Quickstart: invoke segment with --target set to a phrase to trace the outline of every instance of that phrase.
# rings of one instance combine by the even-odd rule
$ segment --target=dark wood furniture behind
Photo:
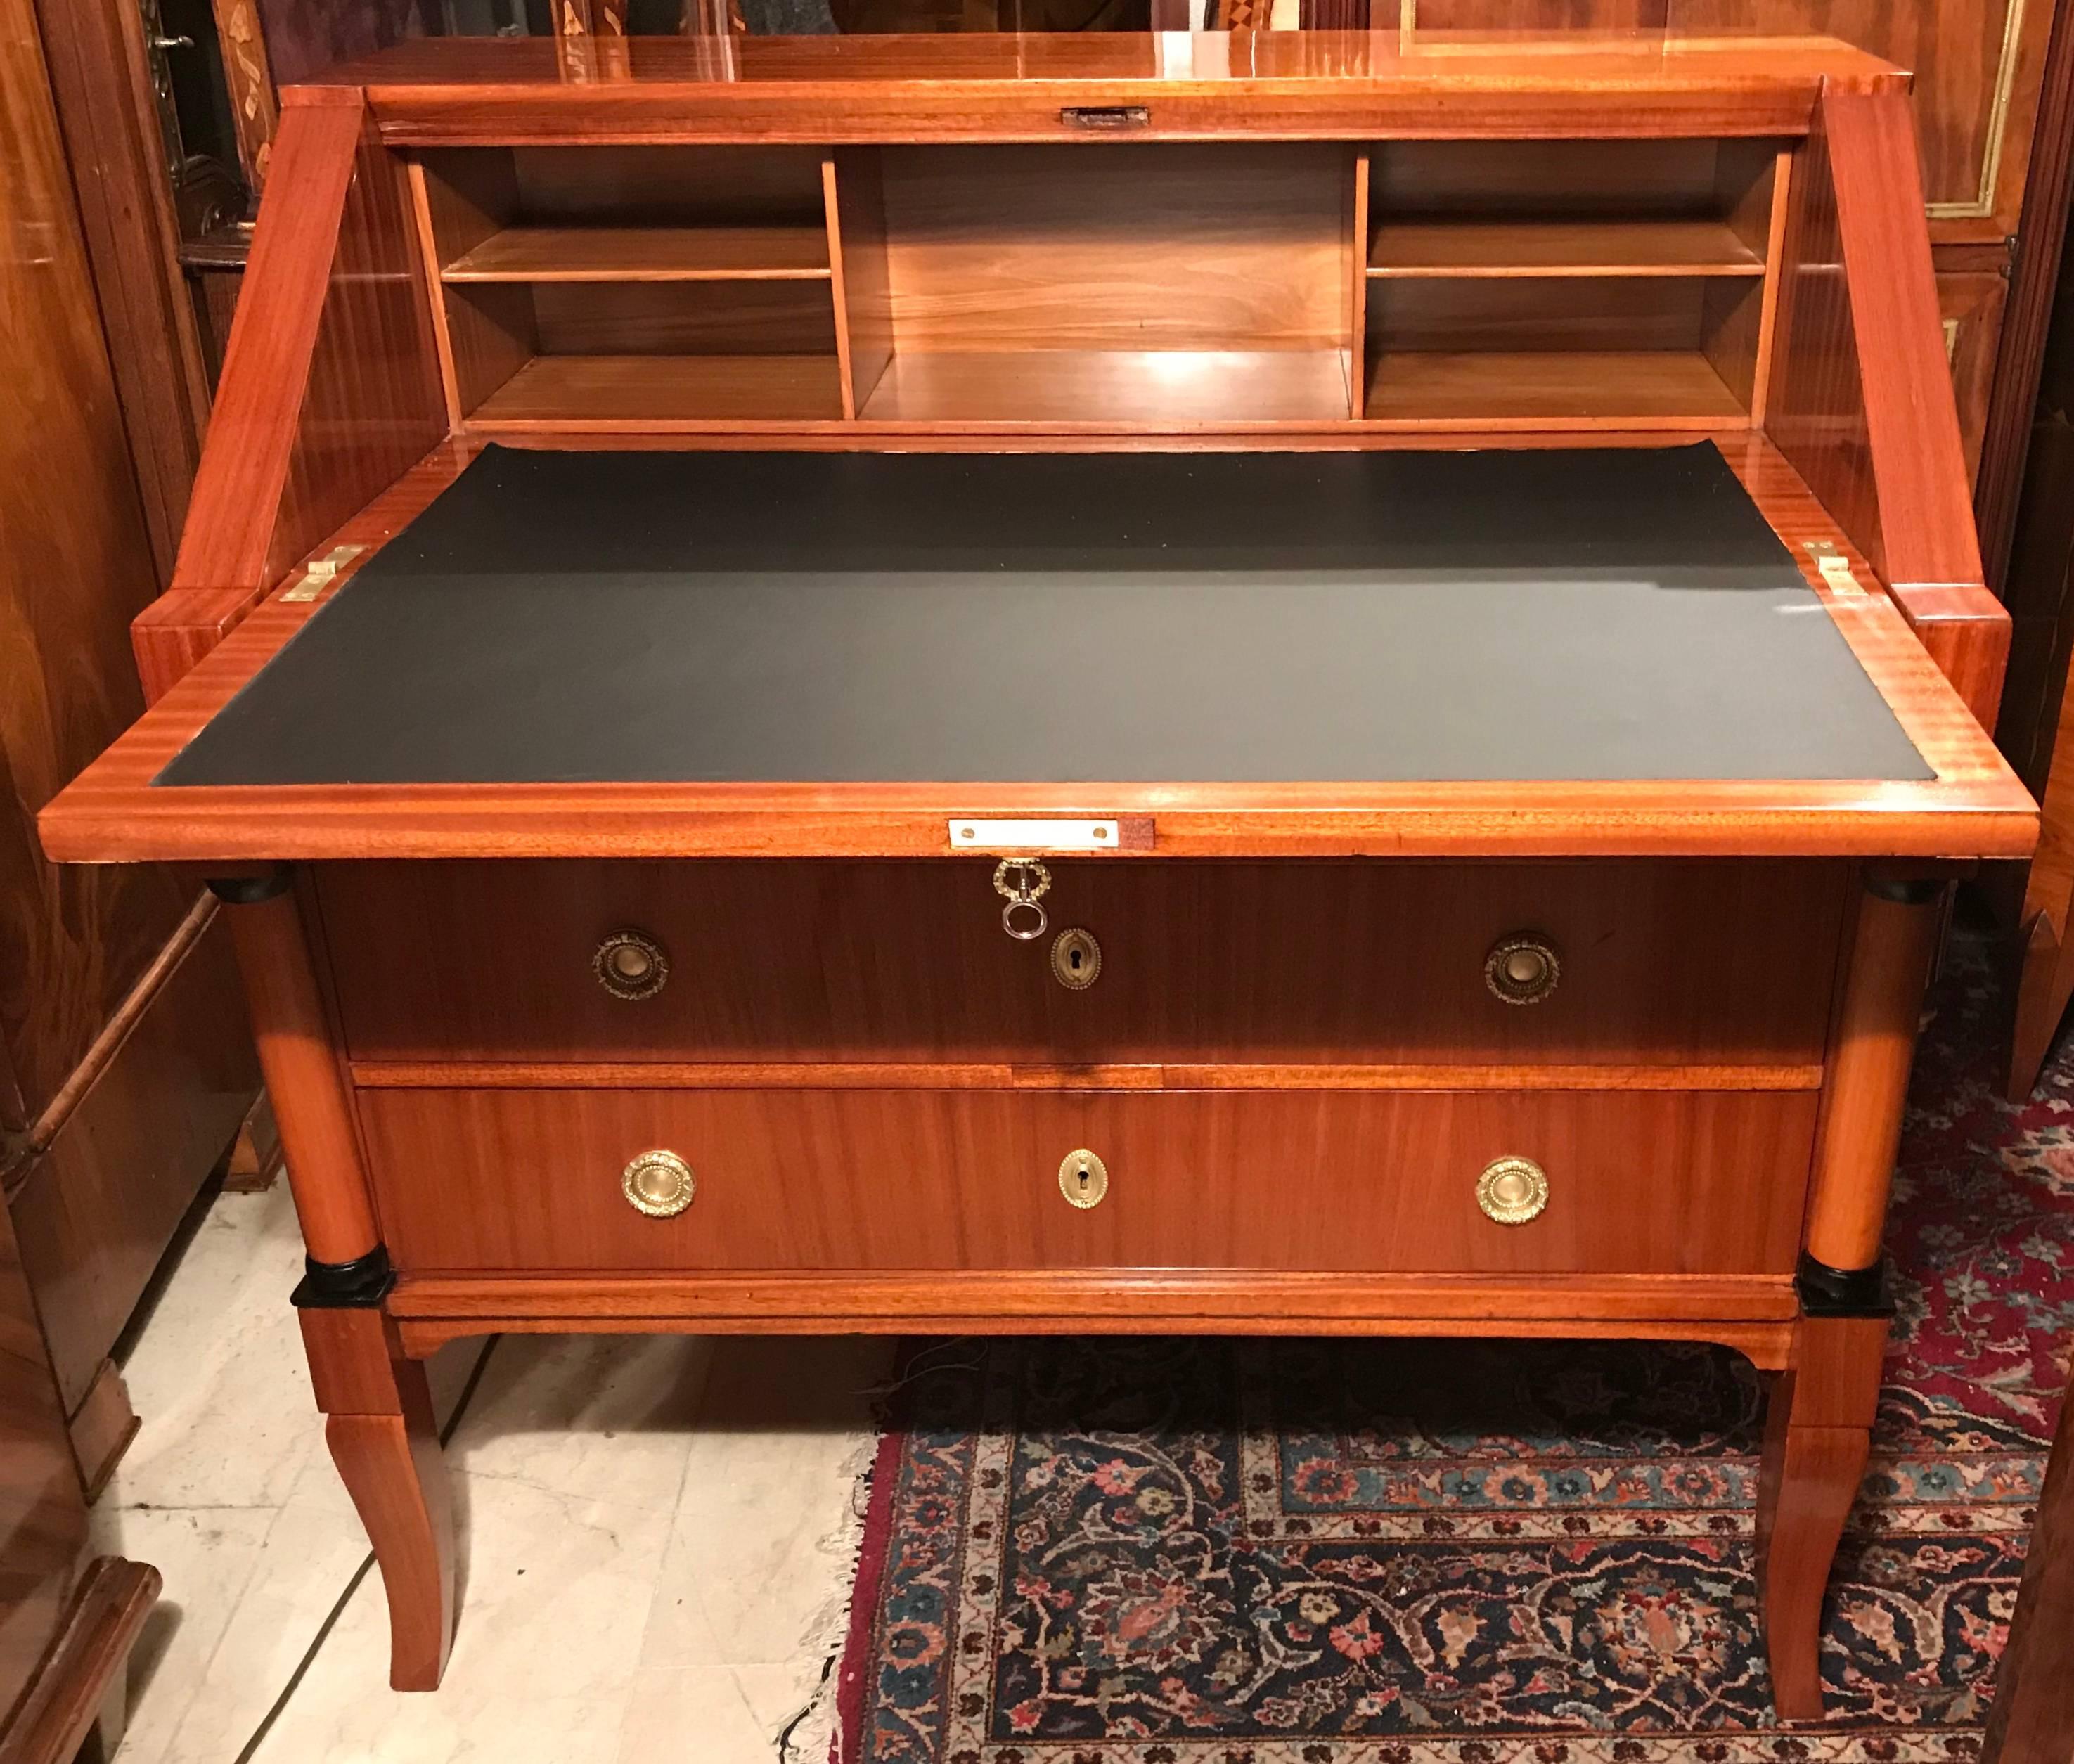
[[[0,266],[0,766],[9,783],[0,810],[0,1178],[7,1212],[0,1225],[0,1317],[7,1336],[0,1419],[8,1520],[0,1541],[0,1724],[16,1716],[0,1747],[9,1761],[68,1758],[156,1583],[148,1569],[92,1572],[82,1560],[85,1492],[102,1478],[136,1424],[109,1353],[176,1228],[234,1134],[258,1081],[226,936],[212,900],[191,880],[160,866],[89,872],[52,865],[36,850],[32,816],[81,763],[140,711],[143,700],[125,638],[129,620],[159,592],[151,508],[133,461],[174,469],[146,442],[132,452],[130,405],[110,361],[107,337],[116,333],[60,142],[50,66],[29,0],[0,0],[0,201],[10,240]],[[74,20],[60,52],[85,55],[93,32]],[[77,187],[107,191],[81,167]]]
[[[1788,1718],[1819,1713],[1818,1626],[1827,1570],[1865,1461],[1886,1329],[1879,1240],[1915,1022],[1946,881],[1972,862],[2030,851],[2035,809],[1989,743],[2008,620],[1982,585],[1903,74],[1840,43],[1493,38],[1460,55],[1423,33],[1242,37],[409,44],[291,93],[175,585],[134,627],[153,708],[41,817],[55,858],[184,862],[226,900],[312,1263],[297,1299],[328,1437],[383,1568],[399,1687],[435,1686],[452,1630],[454,1558],[421,1360],[444,1340],[490,1330],[1288,1330],[1704,1338],[1776,1374],[1759,1526],[1774,1688]],[[1631,448],[1711,442],[1729,466],[1796,605],[1921,761],[1865,775],[1822,749],[1762,775],[1316,774],[1267,783],[1190,770],[1119,783],[936,782],[956,769],[849,775],[413,771],[407,743],[391,782],[154,782],[313,617],[355,605],[353,578],[494,440],[530,449],[1080,451]],[[963,928],[998,854],[1053,860],[1059,923],[1102,940],[1103,973]],[[696,535],[696,498],[662,523]],[[1756,994],[1740,975],[1803,977]]]

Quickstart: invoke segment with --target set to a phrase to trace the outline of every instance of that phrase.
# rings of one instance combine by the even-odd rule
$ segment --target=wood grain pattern
[[[2064,1404],[2024,1563],[2022,1577],[1981,1745],[1981,1764],[2067,1764],[2074,1756],[2074,1406]]]
[[[510,1274],[403,1277],[388,1304],[412,1351],[429,1351],[440,1340],[506,1328],[562,1329],[580,1317],[587,1328],[762,1332],[837,1328],[850,1332],[1071,1332],[1090,1327],[1138,1332],[1618,1336],[1732,1341],[1771,1368],[1786,1365],[1799,1308],[1790,1279],[1777,1276],[1418,1275],[1171,1269],[1024,1270],[894,1274],[754,1272],[626,1276]]]
[[[2008,615],[1984,589],[1966,490],[1967,479],[1928,251],[1899,171],[1915,163],[1906,109],[1886,100],[1840,96],[1827,101],[1794,172],[1798,217],[1787,250],[1780,348],[1774,358],[1768,427],[1774,439],[1887,584],[1894,601],[1985,726],[1992,727],[2008,649]]]
[[[23,0],[6,0],[0,23],[0,217],[14,246],[0,253],[0,775],[6,780],[0,825],[0,1130],[47,1143],[34,1130],[188,907],[188,891],[163,871],[59,870],[39,855],[30,824],[35,813],[143,708],[125,654],[124,626],[156,589],[155,566],[33,10]]]
[[[914,1061],[1043,1064],[1803,1064],[1822,1060],[1832,982],[1800,952],[1835,945],[1845,897],[1842,865],[1815,864],[1239,864],[1053,862],[1052,923],[1092,928],[1105,953],[1101,980],[1085,993],[1061,987],[1038,947],[1002,935],[988,859],[804,867],[785,862],[381,865],[324,867],[317,878],[349,1050],[359,1060]],[[1560,985],[1542,1003],[1514,1006],[1493,996],[1483,977],[1486,952],[1504,936],[1544,936],[1564,962]],[[639,1002],[614,998],[590,971],[600,940],[626,926],[640,929],[670,953],[674,972],[659,994]]]
[[[10,1711],[28,1690],[61,1626],[87,1541],[88,1516],[67,1440],[64,1414],[44,1353],[35,1311],[6,1209],[0,1207],[0,1535],[7,1539],[6,1574],[0,1594],[0,1707]]]
[[[37,0],[43,47],[102,324],[126,424],[159,587],[170,580],[209,413],[210,389],[194,308],[179,262],[180,229],[139,8],[109,0]]]
[[[1610,423],[1634,427],[1657,424],[1671,430],[1735,421],[1746,415],[1746,406],[1698,350],[1422,351],[1384,354],[1372,342],[1365,411],[1369,421],[1388,424],[1477,424],[1494,430],[1565,426],[1576,432]]]
[[[448,428],[445,399],[400,163],[376,144],[352,95],[334,94],[349,101],[298,107],[276,144],[276,180],[293,192],[263,207],[226,357],[217,411],[171,589],[138,617],[131,634],[148,695],[155,696],[231,629],[296,560],[438,442]]]
[[[1118,432],[1151,425],[1175,433],[1209,426],[1309,425],[1347,419],[1351,407],[1344,353],[1336,348],[1258,350],[1103,349],[895,353],[860,413],[862,422],[891,426],[934,425],[982,432],[1036,425],[1089,432]]]
[[[1797,1328],[1793,1365],[1776,1380],[1770,1400],[1757,1521],[1759,1579],[1774,1704],[1783,1721],[1813,1721],[1823,1713],[1820,1650],[1824,1591],[1833,1559],[1867,1461],[1887,1328],[1886,1319],[1804,1319]]]
[[[97,1729],[109,1748],[118,1744],[126,1694],[123,1675],[130,1655],[159,1598],[163,1580],[157,1568],[118,1557],[101,1556],[88,1564],[52,1650],[0,1740],[0,1764],[70,1764]],[[111,1729],[110,1707],[117,1712]]]
[[[1270,136],[1350,140],[1372,134],[1386,114],[1390,133],[1533,138],[1573,132],[1634,137],[1794,134],[1803,129],[1824,81],[1845,89],[1898,88],[1903,77],[1890,64],[1832,40],[1762,42],[1645,33],[1580,46],[1560,33],[1528,33],[1477,56],[1439,58],[1389,32],[1302,31],[1246,34],[1191,57],[1186,69],[1162,64],[1159,38],[1130,32],[846,39],[841,58],[803,39],[631,38],[607,46],[481,39],[397,46],[376,59],[337,68],[285,99],[291,108],[329,90],[363,87],[386,139],[417,146],[510,138],[517,128],[556,141],[825,141],[828,107],[841,109],[846,141],[1086,139],[1062,108],[1143,105],[1145,138],[1195,138],[1237,123]]]
[[[502,229],[442,267],[441,279],[449,282],[557,281],[605,283],[716,279],[825,279],[830,273],[826,229],[815,224],[756,226],[557,227],[518,226]]]
[[[1843,254],[1857,335],[1871,464],[1882,510],[1882,576],[1900,596],[1915,587],[1979,585],[1982,579],[1969,494],[1927,241],[1913,200],[1920,182],[1914,132],[1906,101],[1897,94],[1866,95],[1826,94],[1823,110]]]
[[[388,1090],[359,1093],[384,1238],[399,1267],[407,1270],[1229,1267],[1361,1272],[1784,1273],[1796,1254],[1816,1101],[1806,1093],[1234,1093]],[[1494,1225],[1477,1209],[1475,1184],[1488,1163],[1517,1154],[1543,1165],[1553,1191],[1547,1212],[1525,1227]],[[697,1199],[676,1219],[644,1217],[620,1193],[621,1170],[637,1154],[672,1150],[697,1172]],[[1080,1146],[1097,1151],[1109,1168],[1109,1197],[1091,1212],[1068,1206],[1058,1186],[1060,1161]]]
[[[1832,1269],[1850,1270],[1872,1266],[1880,1256],[1887,1199],[1923,994],[1940,924],[1940,902],[1907,905],[1868,891],[1858,901],[1816,1154],[1815,1186],[1808,1209],[1807,1246],[1809,1254]]]
[[[107,1060],[34,1159],[12,1173],[10,1192],[23,1254],[35,1283],[50,1365],[68,1412],[78,1410],[130,1318],[182,1219],[231,1138],[259,1083],[227,930],[218,924],[175,949],[175,960],[147,989]]]
[[[436,1689],[451,1646],[456,1608],[457,1560],[449,1485],[423,1364],[405,1356],[387,1318],[377,1308],[299,1312],[329,1451],[366,1528],[381,1572],[390,1621],[390,1688],[402,1692]]]
[[[1220,1063],[1058,1065],[895,1061],[813,1063],[603,1061],[500,1062],[349,1061],[349,1073],[355,1086],[374,1089],[872,1089],[1301,1090],[1814,1090],[1821,1088],[1824,1068],[1816,1064],[1398,1064]]]
[[[888,148],[881,155],[890,300],[900,354],[1068,350],[1313,351],[1347,346],[1341,263],[1348,217],[1340,195],[1344,151],[1336,147],[1262,143],[1235,156],[1225,144],[1146,146],[1130,143],[1075,156],[1064,177],[1056,149],[1027,147]]]
[[[312,962],[299,901],[292,890],[260,903],[233,907],[227,913],[244,981],[262,1068],[275,1112],[304,1239],[312,1258],[333,1263],[357,1260],[380,1241],[361,1160],[359,1138],[334,1051],[335,1037]]]
[[[1386,221],[1372,232],[1367,269],[1372,277],[1614,277],[1762,276],[1766,265],[1763,253],[1745,244],[1727,222],[1712,220],[1461,220]]]

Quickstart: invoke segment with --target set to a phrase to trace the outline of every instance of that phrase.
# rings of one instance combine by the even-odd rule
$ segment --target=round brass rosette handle
[[[1560,978],[1561,965],[1556,950],[1543,938],[1531,934],[1520,934],[1501,940],[1488,952],[1484,970],[1487,987],[1497,998],[1511,1005],[1530,1005],[1543,1001],[1556,989]]]
[[[669,977],[669,956],[659,944],[640,932],[629,929],[614,932],[601,941],[593,956],[592,965],[594,976],[603,988],[616,998],[633,1002],[651,998],[660,992]]]
[[[1105,1199],[1109,1189],[1109,1175],[1103,1160],[1090,1150],[1080,1149],[1069,1153],[1060,1165],[1058,1179],[1062,1195],[1070,1204],[1081,1210],[1093,1208]]]
[[[645,1216],[657,1218],[673,1217],[686,1210],[695,1198],[696,1185],[694,1172],[683,1159],[667,1150],[653,1150],[638,1155],[626,1165],[622,1177],[622,1191],[627,1201]]]
[[[1541,1215],[1548,1200],[1549,1184],[1546,1172],[1535,1162],[1522,1157],[1510,1156],[1495,1160],[1483,1171],[1477,1184],[1477,1196],[1479,1207],[1487,1217],[1500,1225],[1515,1225],[1527,1223]]]

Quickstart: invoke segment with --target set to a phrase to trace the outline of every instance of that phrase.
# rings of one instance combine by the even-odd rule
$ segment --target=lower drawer
[[[1170,1266],[1494,1273],[1786,1273],[1797,1250],[1817,1097],[1811,1093],[1232,1092],[374,1089],[358,1097],[387,1247],[404,1270],[879,1270]],[[654,1149],[671,1151],[695,1173],[695,1198],[674,1217],[647,1217],[622,1192],[625,1167]],[[1546,1207],[1527,1223],[1496,1223],[1479,1204],[1479,1177],[1506,1157],[1529,1159],[1547,1175]],[[1093,1207],[1072,1205],[1062,1189],[1061,1162],[1085,1148],[1106,1167],[1107,1194]]]

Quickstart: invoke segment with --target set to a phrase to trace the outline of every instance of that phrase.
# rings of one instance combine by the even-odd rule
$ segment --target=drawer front
[[[1793,1064],[1820,1061],[1845,884],[1843,865],[1812,862],[1273,863],[1098,859],[1053,862],[1047,936],[1027,944],[1005,936],[989,860],[506,863],[328,865],[320,874],[323,919],[349,1051],[361,1060],[928,1061],[1085,1063]],[[1506,1002],[1486,983],[1485,961],[1499,941],[1521,932],[1545,938],[1560,958],[1556,989],[1539,1003]],[[600,944],[622,929],[638,930],[667,955],[667,979],[651,997],[616,998],[593,971]],[[1073,926],[1093,933],[1102,962],[1093,985],[1071,990],[1052,972],[1051,939]]]
[[[1817,1098],[1813,1093],[1018,1092],[924,1090],[395,1090],[359,1093],[386,1242],[406,1270],[576,1270],[1014,1269],[1158,1266],[1399,1272],[1786,1273],[1794,1264]],[[1547,1172],[1547,1206],[1530,1223],[1498,1224],[1479,1207],[1479,1176],[1506,1157],[1527,1158]],[[694,1172],[695,1196],[675,1217],[645,1217],[622,1193],[622,1171],[643,1153],[671,1152]],[[1097,1155],[1107,1171],[1106,1196],[1083,1209],[1062,1192],[1060,1164],[1083,1148]]]

